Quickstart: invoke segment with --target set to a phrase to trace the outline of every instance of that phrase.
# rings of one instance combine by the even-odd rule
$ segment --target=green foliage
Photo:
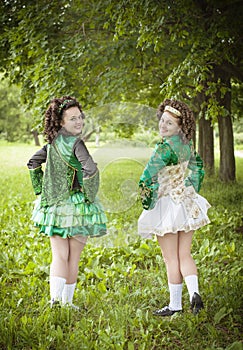
[[[30,117],[30,113],[25,112],[20,100],[20,89],[14,85],[10,86],[9,81],[7,80],[2,80],[0,84],[0,97],[1,95],[0,104],[0,138],[9,142],[22,141],[29,141],[31,133],[32,121]]]
[[[6,1],[0,3],[0,59],[0,68],[12,83],[20,83],[24,105],[34,117],[33,126],[40,129],[42,117],[50,99],[65,94],[75,95],[87,109],[113,102],[131,101],[156,107],[166,97],[178,98],[188,102],[197,117],[209,119],[213,126],[218,122],[221,130],[225,129],[224,138],[225,142],[221,142],[221,177],[226,181],[235,181],[231,117],[241,118],[242,64],[242,29],[242,2],[198,1],[185,0],[171,1],[143,0],[139,1],[87,0],[51,1],[47,0],[30,2],[23,0]],[[134,125],[115,125],[113,131],[120,136],[131,138],[134,133]],[[202,132],[203,138],[207,139],[207,132]],[[228,126],[224,129],[225,116]],[[102,122],[107,126],[107,122],[104,118]],[[227,167],[232,171],[226,172]],[[139,121],[143,122],[143,115]]]
[[[234,139],[236,145],[243,145],[243,133],[237,133],[239,134],[235,134]]]
[[[105,237],[89,242],[81,256],[80,271],[75,298],[75,303],[82,307],[80,313],[68,308],[50,309],[48,304],[49,292],[48,284],[49,268],[51,257],[48,238],[38,236],[30,221],[32,203],[34,197],[25,163],[36,148],[24,145],[12,146],[1,145],[0,160],[2,168],[0,186],[1,195],[0,202],[1,231],[0,252],[0,281],[1,285],[0,304],[0,347],[5,350],[16,349],[44,349],[95,349],[99,350],[122,349],[131,350],[174,349],[200,349],[235,350],[242,349],[242,267],[240,263],[242,258],[242,170],[243,166],[242,159],[238,158],[239,165],[238,184],[222,185],[215,179],[206,177],[202,192],[212,204],[210,211],[211,224],[197,231],[194,236],[193,247],[194,257],[199,269],[200,287],[205,303],[205,309],[197,316],[192,315],[189,309],[188,294],[184,286],[183,295],[184,313],[167,318],[157,318],[152,316],[152,310],[165,304],[168,299],[166,272],[157,242],[140,240],[136,233],[136,222],[141,210],[141,204],[136,201],[130,209],[121,213],[108,213],[109,221],[108,225],[114,237],[106,237],[113,245],[108,246]],[[107,168],[115,182],[120,179],[119,169]],[[117,201],[117,190],[111,188],[111,196]],[[116,243],[115,238],[118,233],[124,238]],[[126,171],[134,169],[134,164],[128,164]],[[108,172],[102,180],[109,181]]]
[[[26,109],[32,113],[32,126],[40,132],[44,112],[50,99],[65,94],[75,95],[79,99],[85,110],[108,103],[130,101],[155,107],[166,97],[178,98],[188,102],[197,117],[209,119],[213,125],[219,121],[220,127],[225,116],[229,122],[231,115],[235,118],[241,117],[242,63],[241,16],[242,4],[238,2],[182,1],[160,1],[150,0],[134,1],[128,0],[120,1],[72,0],[27,2],[23,0],[2,1],[0,7],[0,41],[1,53],[0,68],[12,83],[20,83],[22,100]],[[224,137],[228,142],[221,142],[222,167],[221,176],[226,181],[234,179],[233,140],[231,136],[232,123],[228,123]],[[110,127],[110,131],[121,137],[132,138],[136,129],[134,123],[120,124],[114,116],[97,117],[103,129]],[[139,125],[145,121],[142,114],[139,118]],[[209,135],[201,131],[205,140]],[[232,169],[229,176],[225,169]]]
[[[85,111],[87,117],[87,121],[86,126],[88,122],[91,128],[95,128],[95,126],[99,125],[102,132],[109,132],[110,136],[106,138],[106,140],[129,139],[129,140],[136,139],[135,134],[138,130],[150,132],[152,128],[157,130],[157,125],[156,110],[153,108],[143,104],[127,102],[114,102],[112,103],[108,103],[101,106],[91,108]]]
[[[102,1],[51,1],[34,2],[26,6],[26,1],[18,0],[13,3],[6,1],[1,3],[0,29],[3,28],[0,38],[2,53],[1,67],[13,82],[20,82],[25,103],[33,107],[35,116],[40,116],[49,98],[69,92],[77,96],[87,105],[101,104],[116,100],[136,100],[143,104],[156,105],[162,100],[158,93],[161,86],[163,96],[181,97],[191,100],[199,92],[206,91],[211,97],[211,104],[217,100],[211,85],[217,83],[217,78],[210,84],[214,67],[219,66],[237,80],[241,81],[240,64],[240,4],[226,4],[202,2],[181,1],[168,5],[167,1],[158,2],[153,0],[115,2],[110,0]],[[222,81],[218,88],[222,96],[226,91]]]
[[[226,3],[203,1],[180,1],[172,2],[164,1],[158,2],[153,0],[135,1],[128,0],[121,3],[111,1],[107,11],[110,15],[111,20],[115,25],[116,37],[123,37],[130,33],[136,38],[138,47],[141,47],[145,52],[148,47],[153,48],[155,53],[160,52],[164,60],[163,52],[170,58],[166,76],[161,85],[161,94],[165,96],[187,99],[196,102],[200,93],[204,92],[205,96],[198,109],[204,111],[204,107],[207,107],[207,118],[215,122],[218,116],[224,116],[230,113],[229,106],[225,106],[223,99],[228,91],[228,87],[223,77],[227,76],[227,80],[234,79],[241,84],[242,80],[242,58],[240,53],[242,48],[240,23],[242,22],[242,3]],[[111,26],[110,21],[107,25]]]
[[[7,2],[1,3],[1,10],[0,26],[4,29],[0,39],[0,44],[4,49],[2,53],[1,68],[12,82],[17,82],[21,83],[23,101],[33,110],[37,125],[49,100],[55,96],[66,94],[72,94],[79,98],[81,102],[89,106],[93,106],[98,103],[102,104],[112,100],[124,100],[128,94],[131,100],[139,92],[139,102],[144,95],[146,99],[149,92],[142,71],[148,61],[142,53],[136,54],[136,41],[131,38],[125,40],[113,41],[113,30],[106,30],[104,25],[109,17],[105,14],[107,2],[87,1],[51,1],[34,2],[26,6],[25,1],[17,0],[14,6]],[[139,87],[134,90],[134,84]],[[129,70],[129,74],[124,74]]]

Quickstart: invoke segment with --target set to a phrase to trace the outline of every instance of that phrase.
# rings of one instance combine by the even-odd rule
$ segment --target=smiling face
[[[74,136],[80,134],[82,130],[84,125],[84,121],[82,117],[82,115],[78,107],[73,107],[69,108],[63,112],[63,116],[61,124],[62,128],[63,127]]]
[[[179,125],[179,119],[176,117],[175,117],[170,113],[166,111],[162,114],[160,121],[159,122],[159,131],[161,136],[164,137],[168,137],[173,135],[177,135],[181,129]]]

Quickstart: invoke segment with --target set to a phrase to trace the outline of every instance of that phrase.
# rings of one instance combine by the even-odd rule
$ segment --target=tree
[[[125,29],[134,35],[136,33],[138,46],[142,47],[153,46],[156,53],[172,43],[186,54],[184,60],[179,63],[168,76],[161,90],[162,94],[169,96],[175,96],[188,97],[192,104],[198,93],[203,93],[205,97],[201,104],[201,116],[211,123],[218,122],[220,131],[220,176],[223,181],[235,181],[235,163],[233,149],[232,125],[230,112],[231,100],[230,93],[232,80],[242,82],[242,42],[241,38],[243,5],[241,1],[212,1],[208,0],[186,1],[157,1],[153,0],[135,1],[128,0],[116,3],[110,1],[109,13],[116,26],[116,32],[118,36],[124,35]],[[207,138],[208,123],[204,123],[201,127]],[[207,149],[202,152],[207,155]]]
[[[235,180],[234,166],[232,130],[230,110],[231,105],[230,94],[226,105],[225,95],[232,84],[242,84],[241,33],[241,2],[198,0],[194,1],[152,0],[133,1],[129,0],[118,1],[106,0],[102,1],[92,0],[60,0],[35,2],[20,0],[5,1],[1,2],[0,37],[1,55],[1,67],[13,82],[20,82],[24,102],[32,111],[38,125],[45,109],[47,101],[54,96],[66,93],[75,95],[87,109],[95,106],[117,101],[131,101],[156,107],[165,96],[185,99],[200,118],[200,148],[207,167],[213,170],[213,143],[208,144],[204,141],[212,138],[212,125],[227,121],[228,128],[224,135],[228,144],[221,143],[220,175],[224,181]],[[97,115],[98,122],[105,122],[105,117]]]

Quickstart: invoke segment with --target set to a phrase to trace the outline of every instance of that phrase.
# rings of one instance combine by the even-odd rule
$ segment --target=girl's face
[[[159,130],[160,134],[162,137],[166,137],[179,134],[180,128],[178,121],[178,118],[174,117],[172,114],[167,111],[165,111],[162,115],[160,120],[159,123]]]
[[[61,124],[62,128],[63,127],[74,136],[80,134],[82,130],[84,125],[84,121],[82,117],[81,113],[78,107],[74,106],[69,108],[63,112],[63,118]]]

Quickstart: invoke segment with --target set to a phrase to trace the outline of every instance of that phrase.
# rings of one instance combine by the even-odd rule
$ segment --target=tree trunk
[[[223,106],[230,114],[226,116],[218,116],[219,137],[220,151],[220,164],[219,175],[220,179],[224,182],[235,181],[235,165],[234,146],[233,129],[231,115],[231,84],[230,79],[222,69],[221,71],[219,67],[215,70],[216,72],[216,78],[220,78],[221,82],[228,87],[228,90],[222,99],[221,95],[219,90],[217,96],[219,104]]]
[[[222,181],[227,182],[231,181],[235,181],[235,159],[234,155],[233,136],[232,123],[231,116],[221,117],[220,115],[218,118],[220,145],[220,163],[219,176]]]
[[[205,117],[205,110],[202,111],[202,116],[199,120],[198,125],[199,123],[199,130],[198,149],[199,153],[202,158],[207,172],[211,175],[214,173],[214,165],[215,167],[214,158],[214,140],[213,127],[211,124],[211,120],[206,120]],[[207,97],[205,93],[205,90],[203,91],[197,95],[197,101],[198,109],[200,110],[202,103],[206,101]]]
[[[35,129],[32,133],[34,138],[35,144],[36,146],[40,146],[40,143],[38,133]]]
[[[207,172],[211,175],[214,173],[214,142],[213,127],[211,126],[211,122],[210,120],[206,120],[204,116],[199,120],[199,153],[202,158]]]

